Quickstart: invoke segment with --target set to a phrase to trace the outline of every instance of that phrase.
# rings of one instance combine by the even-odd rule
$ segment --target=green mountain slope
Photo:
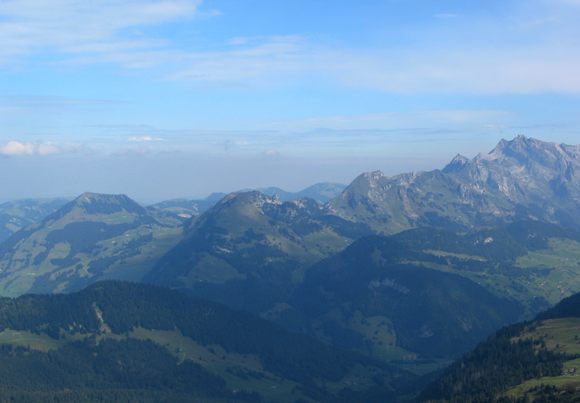
[[[312,248],[323,243],[307,243],[302,228],[315,229],[314,235],[319,237],[322,224],[333,231],[352,228],[343,220],[334,222],[314,203],[310,211],[305,204],[298,210],[296,203],[282,203],[255,192],[231,196],[192,225],[186,239],[164,257],[145,280],[185,290],[192,294],[260,315],[291,330],[308,334],[335,345],[360,352],[422,372],[443,364],[472,347],[486,336],[502,326],[535,314],[568,295],[580,291],[580,238],[574,231],[536,221],[524,221],[498,227],[458,233],[432,228],[413,229],[388,237],[364,237],[342,251],[308,267],[308,256],[323,257],[319,249]]]
[[[518,301],[527,307],[528,313],[533,315],[566,297],[580,290],[580,239],[579,232],[536,221],[522,221],[502,226],[459,233],[427,228],[406,231],[393,236],[410,251],[404,259],[419,265],[441,271],[457,274],[470,279],[500,296],[506,296]]]
[[[283,301],[293,284],[300,282],[305,268],[323,258],[339,251],[359,236],[369,233],[366,226],[355,224],[327,214],[315,201],[307,199],[287,202],[254,191],[230,194],[198,219],[190,223],[182,241],[161,259],[154,269],[146,277],[147,281],[166,286],[189,289],[200,295],[254,312],[261,312],[271,308],[273,303]]]
[[[448,359],[468,350],[483,338],[505,324],[515,321],[522,312],[522,306],[515,301],[494,295],[483,287],[461,276],[423,267],[413,262],[414,254],[395,238],[386,238],[373,236],[356,241],[344,251],[313,266],[307,271],[304,281],[294,292],[287,308],[270,313],[270,318],[288,326],[296,325],[300,330],[342,347],[357,350],[376,357],[412,364],[422,359]]]
[[[40,221],[60,208],[70,200],[59,197],[55,199],[30,199],[13,201],[0,204],[0,243],[4,241],[18,231],[30,225]]]
[[[150,286],[117,282],[102,282],[77,293],[52,296],[33,295],[10,299],[0,299],[0,392],[3,397],[14,396],[17,401],[97,401],[224,401],[394,401],[398,386],[411,379],[402,372],[359,356],[338,351],[302,336],[287,333],[265,321],[232,311],[219,305],[190,298],[176,292]]]
[[[532,322],[526,322],[505,328],[473,350],[451,366],[434,382],[425,389],[420,397],[420,401],[457,402],[575,402],[580,398],[580,380],[576,372],[580,366],[580,293],[565,299],[553,308],[541,314]]]
[[[60,292],[77,290],[100,279],[109,278],[139,280],[158,258],[177,242],[181,234],[180,227],[160,222],[145,209],[124,195],[105,195],[85,193],[40,222],[27,227],[15,234],[0,246],[0,294],[12,296],[30,292]]]

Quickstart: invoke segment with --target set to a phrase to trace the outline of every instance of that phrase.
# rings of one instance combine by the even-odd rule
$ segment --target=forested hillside
[[[19,401],[76,401],[101,399],[105,401],[260,401],[383,401],[400,395],[412,377],[404,372],[364,357],[337,350],[303,336],[288,333],[267,322],[216,304],[193,299],[176,292],[150,286],[117,282],[105,282],[96,284],[79,293],[51,296],[32,295],[0,300],[0,392]]]

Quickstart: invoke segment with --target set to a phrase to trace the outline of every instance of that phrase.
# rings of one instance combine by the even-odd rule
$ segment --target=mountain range
[[[331,183],[318,183],[297,192],[289,192],[277,187],[272,187],[253,189],[246,189],[238,192],[246,192],[254,190],[266,195],[277,198],[282,201],[289,201],[307,198],[314,200],[319,203],[325,203],[335,197],[343,191],[346,185]],[[176,215],[184,220],[193,217],[201,215],[212,207],[219,201],[224,198],[227,194],[226,193],[213,193],[204,199],[174,199],[161,202],[152,205],[151,208],[167,213]]]
[[[216,302],[275,323],[286,331],[303,334],[325,344],[370,358],[374,363],[389,363],[389,373],[414,378],[407,371],[422,375],[444,367],[501,327],[532,316],[580,290],[579,176],[580,148],[518,136],[510,141],[503,140],[490,152],[471,159],[458,155],[444,169],[388,177],[377,171],[360,175],[349,185],[318,184],[295,195],[273,188],[212,195],[204,200],[170,200],[145,208],[124,195],[84,194],[73,200],[3,204],[11,233],[0,245],[0,295],[15,296],[27,293],[65,293],[77,291],[105,279],[131,280],[176,289],[183,294]],[[339,396],[325,391],[328,400]]]
[[[538,166],[553,168],[552,177],[558,176],[558,164],[546,157],[554,150],[570,150],[575,148],[519,137],[509,142],[502,141],[490,154],[469,160],[458,157],[443,170],[388,178],[376,173],[365,174],[355,180],[342,194],[325,205],[304,201],[283,202],[256,192],[233,193],[192,223],[177,246],[161,258],[144,280],[184,290],[192,294],[246,310],[274,321],[290,329],[304,332],[339,345],[377,356],[416,362],[426,358],[453,358],[503,324],[534,314],[580,289],[580,239],[570,220],[558,221],[554,215],[539,216],[529,213],[537,199],[512,199],[497,189],[494,180],[485,181],[490,189],[480,192],[492,214],[479,213],[480,204],[463,202],[459,178],[470,165],[495,172],[491,177],[496,179],[502,163],[506,163],[505,175],[520,176],[512,184],[535,196],[545,191],[544,211],[571,210],[573,203],[558,204],[542,178],[533,184]],[[427,311],[417,310],[415,325],[404,323],[415,303],[417,307],[441,304],[439,331],[429,324]],[[392,214],[386,215],[377,199],[390,209],[398,208],[395,195],[404,195],[405,202],[399,206],[405,220],[393,225]],[[449,284],[448,293],[428,293],[429,283],[417,284],[431,277],[433,284]],[[459,292],[455,307],[465,308],[465,317],[454,322],[450,318],[462,318],[447,300],[453,289]],[[530,160],[514,159],[515,150],[530,154]],[[341,212],[336,206],[351,197],[359,202],[348,204]],[[409,300],[397,310],[391,310],[394,301],[403,301],[408,294]],[[392,239],[372,238],[367,235],[395,233]],[[416,179],[404,185],[396,184],[403,177]],[[426,291],[417,296],[400,290]],[[438,336],[448,344],[435,347]],[[433,193],[425,191],[428,182],[433,186]],[[362,205],[368,216],[358,214]],[[372,252],[378,256],[376,261],[368,257]],[[447,209],[448,219],[444,219],[442,209]],[[499,305],[507,309],[497,315]],[[574,177],[570,176],[570,186],[575,185]],[[414,210],[404,210],[405,206],[414,206]],[[447,184],[442,191],[439,181]],[[545,206],[554,203],[552,210]]]
[[[329,202],[328,207],[336,215],[355,222],[367,224],[377,232],[390,234],[414,227],[431,226],[462,229],[526,219],[532,219],[555,223],[566,226],[577,226],[580,222],[580,147],[545,142],[520,135],[510,141],[502,140],[489,154],[481,154],[471,159],[458,155],[444,169],[425,172],[404,174],[388,178],[379,171],[363,174],[357,178],[336,198]]]

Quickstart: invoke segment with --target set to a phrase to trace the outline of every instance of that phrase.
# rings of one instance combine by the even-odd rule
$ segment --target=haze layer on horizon
[[[317,0],[276,1],[196,0],[108,0],[99,3],[70,0],[7,0],[0,2],[0,174],[1,200],[29,197],[73,196],[87,190],[108,193],[125,193],[143,201],[207,195],[212,192],[274,185],[293,191],[320,181],[348,183],[360,172],[381,169],[387,174],[440,168],[458,152],[471,157],[492,148],[500,140],[520,133],[550,141],[580,144],[580,42],[580,2],[576,0],[524,0],[473,2],[438,0],[332,2]]]

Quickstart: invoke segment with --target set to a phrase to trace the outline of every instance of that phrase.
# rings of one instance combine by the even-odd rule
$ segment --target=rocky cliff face
[[[510,141],[502,140],[489,154],[480,154],[471,160],[461,155],[456,156],[443,170],[438,170],[387,177],[378,171],[361,175],[338,197],[328,203],[328,207],[337,215],[353,221],[364,222],[379,232],[390,233],[421,225],[434,225],[468,227],[475,225],[490,224],[517,219],[537,219],[567,225],[580,225],[579,211],[580,201],[580,147],[546,142],[523,136],[519,136]]]

